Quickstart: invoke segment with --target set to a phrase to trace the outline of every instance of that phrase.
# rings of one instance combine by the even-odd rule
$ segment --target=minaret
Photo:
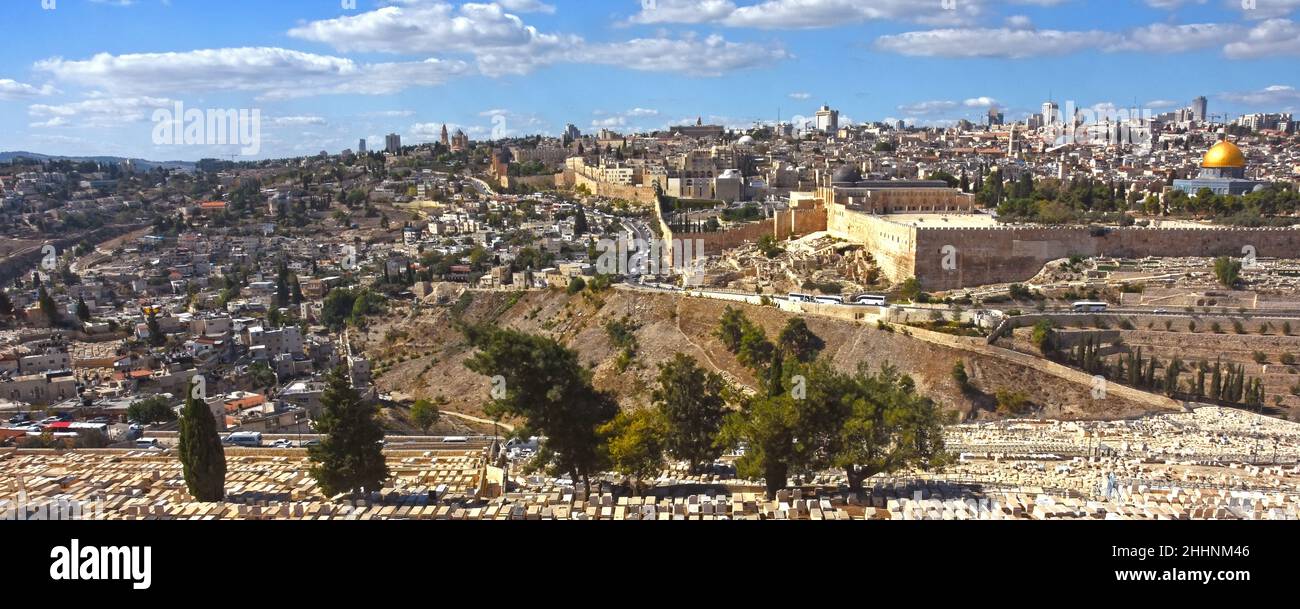
[[[440,140],[441,144],[445,147],[449,147],[449,137],[448,130],[446,124],[443,124],[441,131],[441,136]]]

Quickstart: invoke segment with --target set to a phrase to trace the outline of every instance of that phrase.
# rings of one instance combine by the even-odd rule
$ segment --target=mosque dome
[[[1202,167],[1207,168],[1244,168],[1246,164],[1245,157],[1239,148],[1228,140],[1223,140],[1214,145],[1204,156]]]

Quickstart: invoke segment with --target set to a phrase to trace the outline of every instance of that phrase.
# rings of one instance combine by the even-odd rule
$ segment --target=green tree
[[[800,362],[807,363],[814,361],[826,344],[809,329],[804,318],[796,317],[788,320],[786,325],[778,336],[778,346],[786,354],[792,356]]]
[[[187,399],[180,420],[179,447],[179,458],[183,466],[184,479],[191,495],[200,502],[219,502],[225,497],[224,486],[226,467],[224,449],[216,428],[213,412],[203,401],[192,395]]]
[[[288,268],[284,263],[280,263],[277,278],[275,304],[275,308],[284,308],[288,306],[290,302],[290,281]]]
[[[591,372],[581,365],[576,352],[566,348],[553,339],[487,325],[464,327],[469,343],[479,350],[464,363],[468,369],[493,379],[491,400],[484,410],[494,418],[513,416],[523,420],[514,433],[521,437],[542,436],[548,438],[539,451],[536,463],[556,472],[568,472],[575,482],[581,478],[585,489],[590,490],[590,475],[599,471],[608,455],[600,428],[617,414],[618,406],[612,395],[595,389],[591,383]]]
[[[1036,323],[1031,333],[1031,341],[1043,354],[1047,354],[1055,348],[1055,331],[1050,320],[1044,319]]]
[[[918,302],[921,298],[923,293],[920,281],[916,277],[912,277],[905,280],[899,287],[899,293],[902,298],[911,302]]]
[[[952,371],[953,378],[963,392],[968,392],[971,386],[969,376],[962,360],[957,360],[954,365]]]
[[[839,431],[838,442],[831,451],[833,463],[845,470],[851,491],[860,492],[865,479],[877,474],[913,468],[927,470],[941,467],[951,460],[944,447],[943,426],[953,419],[931,400],[917,393],[913,380],[885,364],[877,374],[869,375],[863,366],[851,379],[827,383],[835,394],[826,397],[848,405],[847,418],[834,422]]]
[[[62,317],[54,300],[43,285],[38,289],[38,300],[40,309],[52,326],[58,326],[62,324]]]
[[[375,418],[375,406],[364,403],[351,385],[344,368],[340,367],[332,371],[326,379],[326,388],[322,398],[322,414],[316,422],[317,431],[326,435],[319,444],[309,448],[309,455],[313,464],[309,472],[327,496],[364,491],[375,491],[382,487],[389,474],[382,451],[383,430]]]
[[[774,498],[777,492],[786,486],[791,469],[795,464],[796,451],[794,441],[798,420],[798,413],[793,396],[787,392],[781,392],[774,395],[764,393],[746,400],[739,412],[727,416],[722,438],[730,445],[744,445],[744,454],[735,462],[739,476],[755,479],[763,478],[768,498]]]
[[[85,298],[79,296],[76,305],[75,313],[78,319],[83,322],[88,322],[91,318],[91,314],[87,304],[84,299]]]
[[[643,408],[633,411],[622,411],[610,421],[598,429],[607,442],[608,460],[614,471],[634,479],[634,491],[639,495],[647,479],[652,479],[663,470],[666,432],[664,422],[656,409]]]
[[[719,326],[713,335],[720,339],[728,351],[734,354],[739,350],[742,336],[745,328],[749,323],[743,312],[728,305],[724,310],[719,322]]]
[[[430,401],[426,399],[419,399],[411,406],[411,419],[413,424],[421,430],[422,434],[427,435],[430,429],[437,423],[440,418],[440,413],[437,407]]]
[[[769,259],[779,257],[785,250],[781,246],[775,236],[770,234],[764,234],[758,239],[757,246],[762,253]]]
[[[166,341],[166,337],[163,332],[155,314],[150,313],[146,320],[146,326],[149,333],[148,342],[155,347],[164,345]]]
[[[14,314],[14,308],[12,302],[7,294],[2,290],[0,290],[0,316],[10,316]]]
[[[163,397],[159,396],[153,396],[134,402],[127,407],[127,420],[143,424],[150,424],[168,422],[176,419],[176,414]]]
[[[658,387],[653,390],[652,398],[662,417],[666,431],[665,442],[668,452],[675,457],[688,463],[692,473],[697,473],[721,454],[722,450],[717,441],[726,413],[726,402],[722,395],[726,385],[721,375],[708,372],[698,366],[695,358],[678,352],[670,362],[659,365]]]
[[[1240,275],[1242,268],[1242,262],[1234,258],[1224,256],[1215,259],[1214,264],[1214,273],[1219,282],[1226,287],[1232,288],[1237,286],[1240,281]]]

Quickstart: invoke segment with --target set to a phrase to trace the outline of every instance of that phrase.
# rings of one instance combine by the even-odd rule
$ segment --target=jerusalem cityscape
[[[360,1],[209,3],[134,1],[17,0],[5,4],[11,49],[0,64],[0,502],[0,520],[804,520],[1297,520],[1300,511],[1300,71],[1300,2],[1123,0],[1111,15],[1067,1],[628,0]]]

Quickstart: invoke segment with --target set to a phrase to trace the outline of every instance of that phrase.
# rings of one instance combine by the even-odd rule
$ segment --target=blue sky
[[[361,137],[377,148],[385,133],[397,132],[408,142],[433,140],[443,122],[486,140],[500,123],[508,135],[560,132],[568,122],[588,133],[604,126],[620,131],[657,129],[697,117],[735,127],[811,114],[825,102],[855,122],[903,118],[921,125],[980,118],[994,104],[1014,119],[1035,111],[1048,96],[1078,105],[1150,108],[1157,113],[1185,105],[1197,94],[1210,97],[1210,113],[1293,111],[1300,103],[1300,0],[1236,0],[499,0],[487,4],[429,0],[326,0],[5,0],[6,52],[0,59],[0,149],[75,155],[99,154],[185,160],[238,154],[237,146],[155,144],[152,116],[157,108],[258,109],[262,116],[262,159],[355,148]]]

